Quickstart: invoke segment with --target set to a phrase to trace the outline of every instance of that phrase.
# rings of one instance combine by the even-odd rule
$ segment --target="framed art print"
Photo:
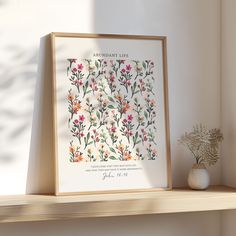
[[[51,38],[53,54],[53,103],[54,125],[54,141],[56,180],[56,195],[62,195],[118,191],[122,192],[129,191],[150,191],[171,188],[170,165],[170,153],[168,115],[167,72],[166,45],[166,37],[152,36],[108,35],[79,34],[65,33],[52,33]]]

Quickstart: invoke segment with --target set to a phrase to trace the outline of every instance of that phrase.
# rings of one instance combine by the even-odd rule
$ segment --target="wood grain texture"
[[[236,189],[223,186],[214,186],[205,191],[196,191],[185,189],[175,189],[168,191],[164,191],[114,194],[107,194],[71,196],[58,196],[36,195],[6,196],[0,197],[0,223],[9,222],[38,221],[93,217],[119,216],[132,215],[169,213],[205,211],[219,210],[236,209]]]

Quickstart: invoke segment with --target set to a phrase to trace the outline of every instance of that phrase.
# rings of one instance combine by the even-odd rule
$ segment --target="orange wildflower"
[[[129,103],[125,102],[124,101],[122,105],[123,105],[122,111],[123,110],[124,113],[127,112],[130,107]]]
[[[81,109],[81,105],[79,101],[78,103],[77,103],[74,105],[75,109],[80,110]]]
[[[68,98],[69,101],[73,101],[75,97],[74,95],[70,94],[69,94],[67,98]]]
[[[90,64],[87,66],[87,68],[89,72],[93,72],[93,71],[95,68],[96,67]]]
[[[75,160],[76,162],[80,162],[84,160],[83,156],[82,155],[78,153],[78,154],[75,155]]]
[[[124,151],[124,146],[125,145],[121,144],[118,146],[118,150],[122,152]]]
[[[133,158],[129,152],[125,153],[125,160],[127,160],[128,161],[133,159]]]
[[[103,107],[106,107],[108,103],[107,99],[106,101],[105,99],[103,102]]]
[[[119,94],[115,96],[117,100],[121,101],[123,98],[121,94]]]
[[[70,152],[73,153],[75,152],[75,147],[74,146],[70,146],[69,149]]]

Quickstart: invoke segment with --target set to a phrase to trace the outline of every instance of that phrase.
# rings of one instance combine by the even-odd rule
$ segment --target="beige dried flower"
[[[193,131],[189,133],[185,132],[178,141],[179,141],[179,143],[187,147],[191,152],[196,160],[197,165],[198,164],[202,163],[210,165],[214,165],[217,161],[219,158],[219,143],[223,141],[223,136],[220,130],[221,129],[213,129],[209,130],[204,126],[201,124],[193,127]]]

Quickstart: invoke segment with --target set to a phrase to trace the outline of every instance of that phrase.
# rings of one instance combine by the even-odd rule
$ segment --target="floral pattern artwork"
[[[153,75],[154,66],[154,62],[150,60],[139,61],[137,60],[112,60],[100,59],[94,60],[86,59],[82,60],[72,59],[68,59],[67,74],[67,78],[70,85],[67,96],[68,111],[68,127],[71,137],[69,144],[69,162],[82,162],[105,161],[118,160],[122,161],[137,160],[154,160],[158,158],[157,145],[158,139],[156,129],[157,109],[158,105],[154,88],[155,79]]]

